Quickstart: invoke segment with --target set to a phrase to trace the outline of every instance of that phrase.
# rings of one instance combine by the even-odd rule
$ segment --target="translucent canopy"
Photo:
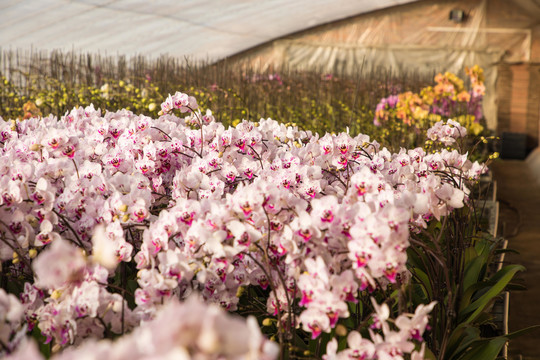
[[[4,50],[17,49],[56,50],[89,52],[107,55],[141,55],[151,57],[166,55],[177,57],[187,57],[193,60],[217,60],[251,48],[280,37],[326,23],[393,6],[413,2],[417,0],[240,0],[14,0],[1,0],[0,5],[0,45]]]

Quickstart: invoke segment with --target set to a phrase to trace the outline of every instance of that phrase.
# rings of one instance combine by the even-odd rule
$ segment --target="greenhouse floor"
[[[505,259],[505,263],[518,263],[524,265],[527,270],[522,273],[518,273],[516,281],[526,286],[528,291],[514,291],[510,293],[509,331],[512,332],[530,326],[540,324],[540,180],[538,176],[540,169],[540,162],[532,162],[530,158],[526,161],[514,160],[503,160],[493,163],[491,167],[497,184],[497,199],[500,205],[499,228],[499,234],[508,240],[508,249],[518,250],[519,254],[508,253]],[[513,340],[508,351],[509,359],[540,359],[540,329],[537,329]]]

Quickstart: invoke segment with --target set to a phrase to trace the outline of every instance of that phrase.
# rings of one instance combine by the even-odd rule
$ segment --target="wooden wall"
[[[497,88],[498,118],[498,131],[500,134],[511,131],[511,108],[512,86],[513,73],[510,64],[503,63],[498,66]]]
[[[498,68],[497,94],[498,104],[498,135],[507,132],[527,134],[527,148],[530,150],[538,146],[540,134],[540,64],[536,63],[511,64],[501,63]]]
[[[537,147],[539,143],[540,131],[540,64],[529,64],[529,85],[527,109],[526,132],[528,135],[530,140],[528,145],[530,149]]]

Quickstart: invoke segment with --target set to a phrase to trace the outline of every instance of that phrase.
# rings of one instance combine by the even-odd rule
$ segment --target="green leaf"
[[[425,349],[424,355],[424,359],[431,360],[436,360],[437,358],[433,353],[427,346]]]
[[[465,264],[467,264],[477,257],[478,257],[478,254],[475,249],[474,246],[469,246],[471,247],[467,247],[464,251],[463,256]]]
[[[488,260],[488,256],[484,253],[480,254],[467,264],[465,268],[463,281],[462,286],[465,291],[471,286],[483,280],[481,279],[482,270],[486,265]],[[468,250],[474,251],[471,247]]]
[[[518,330],[509,334],[505,335],[505,337],[509,340],[515,339],[515,338],[523,335],[531,331],[535,330],[540,329],[540,325],[535,325],[522,329]]]
[[[435,230],[440,230],[442,227],[442,222],[440,221],[433,220],[428,224],[428,228],[427,231],[432,234],[436,234],[438,231]]]
[[[481,254],[488,253],[493,242],[490,242],[485,239],[482,239],[475,244],[474,247],[478,254]]]
[[[527,333],[534,330],[540,329],[540,325],[535,325],[506,335],[488,339],[476,340],[474,339],[480,337],[479,329],[471,327],[466,329],[465,332],[470,334],[461,337],[463,342],[450,356],[445,356],[446,359],[472,360],[481,359],[496,359],[505,343],[509,340],[514,339]],[[449,346],[447,350],[451,350]]]
[[[481,290],[486,289],[484,288],[489,288],[492,286],[487,282],[479,282],[477,283],[472,285],[464,292],[462,296],[459,300],[460,304],[459,309],[459,313],[460,313],[471,304],[471,298]]]
[[[494,319],[494,315],[489,311],[485,311],[487,312],[483,312],[480,314],[478,316],[475,320],[475,326],[485,325],[488,324],[492,324]]]
[[[480,330],[475,327],[466,327],[463,323],[453,331],[448,343],[444,358],[447,359],[457,359],[461,353],[462,353],[468,348],[471,343],[480,339]]]
[[[342,351],[346,349],[347,347],[347,337],[340,337],[338,341],[338,351]]]
[[[470,351],[470,346],[475,342],[481,340],[479,328],[474,327],[468,327],[465,331],[463,336],[462,341],[458,346],[454,354],[453,353],[451,359],[458,359],[462,356],[468,351]]]
[[[421,288],[425,296],[426,299],[429,303],[433,297],[433,291],[431,286],[431,282],[427,274],[422,270],[420,268],[414,267],[415,268],[410,268],[411,273],[413,274],[413,278],[417,277],[419,281],[418,282],[419,288]]]
[[[423,261],[422,256],[418,253],[412,250],[411,247],[415,245],[411,245],[407,251],[407,262],[408,266],[414,268],[418,268],[425,272],[426,270],[424,265],[426,261]]]
[[[504,253],[520,254],[520,252],[514,249],[510,249],[506,248],[508,249],[496,249],[494,252],[496,255]]]
[[[51,351],[52,345],[51,343],[45,344],[46,338],[41,332],[39,328],[35,326],[32,331],[31,334],[32,338],[34,338],[38,344],[40,353],[48,360],[51,356]]]
[[[495,360],[498,356],[501,350],[507,341],[506,337],[498,337],[494,338],[488,339],[478,341],[473,343],[463,356],[458,359],[462,360]]]
[[[514,283],[509,283],[506,288],[509,291],[526,291],[527,289],[526,285]]]
[[[492,286],[487,292],[464,309],[459,315],[462,320],[466,315],[468,317],[465,323],[471,323],[484,309],[493,298],[503,291],[506,286],[517,272],[525,270],[524,266],[518,265],[510,265],[503,268],[495,274],[489,282]],[[467,315],[472,312],[470,316]]]

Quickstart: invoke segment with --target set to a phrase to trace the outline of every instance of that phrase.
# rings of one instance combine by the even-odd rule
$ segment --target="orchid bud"
[[[54,290],[51,294],[51,298],[56,300],[56,299],[60,298],[61,294],[62,296],[62,291],[57,289],[58,290]]]
[[[239,287],[236,293],[236,297],[239,298],[245,293],[245,288],[241,286],[242,287]]]
[[[35,216],[31,215],[27,215],[25,218],[28,223],[33,227],[37,227],[39,225],[39,221],[38,220]]]
[[[338,336],[342,336],[343,337],[347,335],[347,331],[346,327],[341,324],[338,324],[335,331]]]
[[[42,147],[42,145],[37,143],[32,144],[29,148],[32,151],[39,151]]]
[[[19,257],[17,252],[13,252],[13,256],[12,256],[13,258],[12,263],[15,264],[19,263],[20,261]]]

